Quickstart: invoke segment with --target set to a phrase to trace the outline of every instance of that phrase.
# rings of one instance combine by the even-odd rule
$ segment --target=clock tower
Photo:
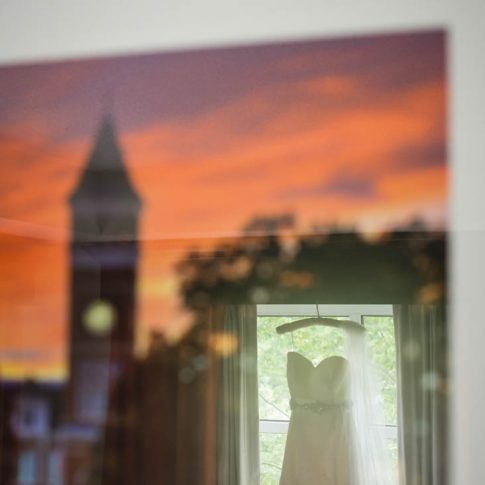
[[[111,391],[121,375],[124,379],[131,374],[134,347],[135,299],[138,252],[138,224],[141,201],[132,184],[123,160],[112,117],[107,114],[102,121],[86,164],[80,176],[77,186],[70,196],[72,238],[70,246],[70,336],[69,361],[70,371],[68,393],[68,419],[74,423],[99,426],[105,424]]]

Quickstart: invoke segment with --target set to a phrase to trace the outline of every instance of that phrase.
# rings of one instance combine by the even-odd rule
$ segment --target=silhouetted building
[[[72,213],[72,237],[70,249],[71,263],[70,337],[69,344],[69,379],[67,397],[66,429],[73,430],[72,437],[75,441],[77,436],[91,436],[97,450],[103,448],[105,430],[110,426],[108,419],[118,422],[126,421],[132,393],[134,362],[135,297],[138,254],[138,218],[142,202],[131,183],[123,161],[112,118],[106,115],[97,134],[92,151],[76,188],[69,199]],[[88,457],[77,464],[85,469],[85,477],[89,476],[93,467],[92,460]],[[126,392],[114,394],[113,389],[118,386],[121,378]],[[93,442],[89,450],[92,456]]]
[[[133,188],[126,170],[111,117],[107,116],[103,121],[84,171],[76,188],[70,198],[72,216],[71,269],[70,336],[69,365],[70,369],[68,420],[80,424],[103,425],[107,410],[109,389],[112,383],[118,376],[125,373],[133,358],[135,305],[136,270],[138,257],[138,218],[141,205],[141,200]]]
[[[95,477],[92,470],[109,469],[109,462],[134,455],[128,451],[129,443],[123,439],[129,432],[129,416],[132,410],[135,364],[134,359],[135,299],[138,252],[138,223],[141,201],[130,181],[118,142],[112,118],[105,115],[97,134],[91,152],[75,189],[70,196],[72,236],[70,246],[70,300],[68,380],[66,384],[9,382],[0,385],[0,428],[2,439],[0,450],[0,483],[8,485],[45,484],[72,485],[109,483],[101,476]]]
[[[59,421],[62,415],[62,397],[63,385],[56,383],[45,383],[9,381],[1,383],[0,390],[0,430],[2,440],[0,444],[0,483],[8,485],[45,484],[63,484],[63,450],[58,438]]]

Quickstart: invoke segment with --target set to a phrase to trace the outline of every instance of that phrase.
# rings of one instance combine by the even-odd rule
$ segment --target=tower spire
[[[105,201],[110,200],[119,202],[123,201],[139,207],[141,200],[131,182],[130,177],[124,162],[122,152],[118,138],[113,116],[110,112],[106,112],[101,121],[92,146],[91,151],[84,169],[79,178],[78,184],[70,198],[71,204],[75,204],[79,201],[86,199],[93,201],[99,199]]]
[[[114,111],[114,94],[113,89],[114,88],[110,87],[106,89],[102,98],[103,114],[103,119],[113,117]]]

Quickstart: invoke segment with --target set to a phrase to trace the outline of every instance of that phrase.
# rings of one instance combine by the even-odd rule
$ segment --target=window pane
[[[394,428],[395,432],[392,437],[385,440],[392,460],[393,468],[397,477],[398,467],[397,417],[397,372],[396,347],[393,316],[364,316],[363,321],[368,333],[368,337],[372,358],[374,362],[377,376],[380,394],[383,402],[383,418],[387,427]]]
[[[389,452],[391,458],[392,468],[395,474],[396,478],[398,477],[399,464],[398,457],[399,457],[398,452],[398,443],[397,436],[396,438],[388,439],[386,441],[387,448]]]
[[[285,445],[286,441],[286,434],[274,433],[260,433],[260,455],[261,467],[260,471],[261,475],[261,485],[278,485],[280,479]]]
[[[259,404],[260,419],[289,419],[290,413],[288,391],[286,380],[286,356],[287,352],[292,350],[292,342],[290,334],[278,335],[275,330],[278,325],[297,320],[301,317],[258,317],[258,370]]]
[[[63,454],[61,450],[54,450],[49,454],[48,461],[48,469],[47,467],[49,485],[61,485],[63,482]]]
[[[390,425],[397,426],[397,378],[396,347],[394,329],[394,325],[392,316],[364,316],[363,321],[368,333],[368,338],[372,356],[375,364],[377,376],[383,402],[384,419],[386,425]]]
[[[17,477],[19,484],[31,484],[35,483],[36,479],[37,465],[37,458],[34,451],[24,451],[19,454],[18,464]]]

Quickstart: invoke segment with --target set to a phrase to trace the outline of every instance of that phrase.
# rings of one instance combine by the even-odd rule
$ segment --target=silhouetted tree
[[[330,229],[324,232],[292,237],[276,233],[252,235],[245,235],[232,242],[222,242],[208,255],[193,250],[177,268],[182,278],[182,294],[187,307],[194,310],[216,303],[393,303],[443,300],[446,294],[445,275],[446,241],[443,233],[426,231],[420,223],[414,223],[408,227],[394,230],[371,239],[352,230],[343,232]],[[270,229],[275,229],[274,225],[268,224]]]

